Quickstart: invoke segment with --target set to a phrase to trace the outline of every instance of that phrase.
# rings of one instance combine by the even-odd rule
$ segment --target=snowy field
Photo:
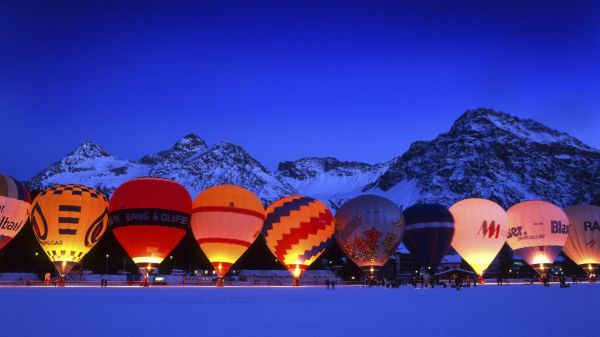
[[[453,289],[415,289],[407,287],[396,289],[349,287],[337,287],[334,291],[316,287],[226,288],[159,287],[147,288],[84,288],[0,287],[1,336],[80,336],[84,337],[109,336],[276,336],[280,337],[295,336],[309,337],[318,336],[464,336],[491,337],[500,336],[587,337],[600,336],[599,309],[600,285],[579,284],[563,290],[556,285],[546,289],[540,285],[484,286],[457,291]]]

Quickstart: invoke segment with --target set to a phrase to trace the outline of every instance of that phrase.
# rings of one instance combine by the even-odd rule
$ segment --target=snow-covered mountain
[[[565,133],[551,129],[535,121],[521,118],[488,109],[477,109],[465,112],[454,124],[448,133],[441,134],[432,141],[421,141],[413,143],[407,152],[393,160],[387,171],[365,189],[364,191],[387,195],[393,199],[406,205],[415,201],[438,202],[448,206],[461,199],[468,197],[482,197],[494,200],[507,208],[522,200],[539,199],[550,201],[562,206],[582,202],[600,201],[600,152]],[[407,190],[413,191],[414,195],[407,197]]]
[[[95,187],[110,195],[121,184],[131,178],[147,176],[170,178],[182,183],[190,192],[193,197],[208,187],[220,184],[235,184],[247,188],[260,196],[265,203],[269,203],[287,195],[295,193],[294,189],[268,170],[239,146],[223,142],[209,147],[198,135],[190,134],[175,143],[170,149],[142,157],[140,160],[134,161],[115,157],[98,145],[87,141],[64,158],[41,172],[29,181],[29,187],[36,191],[59,183],[80,183]]]
[[[384,173],[389,168],[389,163],[382,163],[373,165],[365,163],[356,162],[340,161],[336,158],[328,157],[323,158],[312,157],[308,158],[304,158],[294,161],[286,161],[279,164],[278,170],[278,174],[281,179],[296,189],[300,193],[328,202],[333,208],[337,208],[350,196],[360,195],[366,186],[374,181]]]
[[[600,202],[600,152],[565,133],[551,129],[533,120],[522,119],[505,113],[487,109],[468,110],[455,121],[449,132],[442,134],[430,141],[417,141],[403,154],[389,161],[377,164],[340,161],[332,157],[318,158],[313,157],[281,162],[276,172],[271,172],[239,146],[224,142],[209,146],[198,135],[190,134],[178,141],[169,149],[135,160],[119,159],[95,143],[85,142],[78,148],[31,179],[28,186],[37,190],[59,183],[81,183],[96,187],[109,194],[120,184],[133,177],[152,176],[171,178],[185,185],[193,196],[207,187],[225,183],[236,184],[252,190],[267,204],[283,196],[298,193],[318,198],[334,208],[350,198],[366,192],[385,196],[406,207],[416,202],[438,202],[448,206],[465,197],[483,197],[492,199],[507,207],[521,200],[544,199],[562,206],[578,202]]]

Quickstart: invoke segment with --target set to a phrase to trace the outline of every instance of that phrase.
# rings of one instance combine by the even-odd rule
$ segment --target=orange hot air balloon
[[[505,243],[508,230],[508,217],[504,209],[497,204],[489,200],[477,198],[470,198],[458,202],[449,209],[455,221],[455,230],[451,245],[458,253],[475,271],[481,277],[489,265],[494,259],[504,244]]]
[[[14,238],[24,227],[30,215],[31,207],[31,201],[29,193],[27,189],[23,184],[8,176],[0,174],[0,250]]]
[[[193,203],[191,226],[194,235],[201,249],[206,255],[213,266],[219,278],[217,285],[222,286],[224,277],[231,267],[256,239],[260,233],[264,220],[264,208],[259,198],[250,191],[241,187],[230,185],[221,185],[209,188],[198,195]]]
[[[326,248],[334,232],[333,216],[327,207],[322,203],[314,199],[300,195],[295,195],[278,200],[269,206],[266,211],[267,215],[262,232],[268,247],[277,258],[290,272],[294,278],[294,285],[298,285],[298,280],[306,269],[319,257]]]
[[[588,205],[581,205],[577,206],[570,206],[564,210],[567,215],[570,222],[569,234],[563,250],[572,260],[583,268],[587,272],[589,277],[593,278],[597,269],[600,265],[600,207]]]
[[[108,226],[108,202],[105,196],[97,190],[83,185],[72,184],[54,186],[45,190],[34,199],[31,214],[31,222],[34,233],[44,251],[49,257],[62,278],[85,256],[104,234]]]
[[[509,231],[507,242],[514,252],[519,255],[540,275],[544,276],[562,249],[568,237],[569,228],[567,215],[557,206],[544,201],[524,201],[513,206],[507,211],[509,224]]]
[[[148,276],[154,270],[185,236],[189,227],[191,207],[191,198],[185,187],[174,181],[160,178],[137,178],[128,181],[118,187],[110,200],[110,217],[112,231],[118,241],[139,268],[146,281]]]

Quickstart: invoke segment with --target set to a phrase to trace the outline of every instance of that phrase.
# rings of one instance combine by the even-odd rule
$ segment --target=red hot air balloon
[[[136,264],[144,276],[150,274],[176,246],[184,237],[190,225],[190,216],[192,204],[190,195],[183,186],[171,180],[159,178],[140,178],[130,180],[118,187],[111,198],[109,209],[112,229],[116,238]]]

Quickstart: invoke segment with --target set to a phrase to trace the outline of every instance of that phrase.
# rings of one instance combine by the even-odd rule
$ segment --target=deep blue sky
[[[534,119],[573,135],[600,149],[600,7],[592,2],[564,1],[437,2],[421,1],[405,4],[396,1],[332,2],[324,1],[222,2],[217,4],[174,5],[170,2],[97,2],[17,1],[0,3],[0,109],[2,132],[0,171],[25,180],[89,138],[119,157],[134,158],[169,147],[186,133],[195,132],[211,144],[224,140],[239,144],[269,168],[275,168],[278,162],[311,155],[370,162],[384,161],[403,153],[412,141],[430,139],[449,129],[453,121],[466,109],[483,106]]]

